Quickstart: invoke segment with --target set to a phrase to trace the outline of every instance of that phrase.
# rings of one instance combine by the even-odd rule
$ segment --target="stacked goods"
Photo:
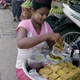
[[[59,14],[63,14],[63,12],[62,7],[60,7],[52,6],[50,12],[51,13]]]
[[[68,62],[65,62],[55,65],[46,66],[46,67],[40,69],[39,72],[39,74],[43,77],[48,79],[46,80],[80,80],[80,68],[76,68],[78,67],[72,65],[72,64]]]
[[[25,19],[29,19],[31,17],[31,13],[30,9],[32,6],[32,1],[30,0],[26,0],[26,2],[25,2],[21,5],[22,9],[22,18]]]

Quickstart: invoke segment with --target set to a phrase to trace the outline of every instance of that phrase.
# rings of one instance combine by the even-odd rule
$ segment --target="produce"
[[[60,14],[64,14],[63,13],[62,7],[58,7],[52,6],[51,7],[50,13]]]
[[[30,8],[32,5],[32,1],[30,0],[26,0],[26,2],[24,2],[21,6],[25,8]]]
[[[45,66],[45,67],[40,69],[39,72],[39,74],[43,77],[48,79],[46,80],[80,80],[80,68],[78,68],[70,63],[68,62],[64,62],[56,65]]]

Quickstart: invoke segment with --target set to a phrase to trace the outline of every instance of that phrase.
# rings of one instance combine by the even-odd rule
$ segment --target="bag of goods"
[[[80,68],[78,68],[70,63],[68,62],[64,62],[56,65],[45,66],[45,67],[40,69],[39,72],[40,75],[48,80],[80,80]]]
[[[56,42],[53,47],[52,54],[56,56],[62,56],[65,52],[65,47],[66,49],[65,44],[66,43],[62,43]]]
[[[26,2],[25,2],[21,5],[22,9],[22,18],[25,19],[29,19],[31,16],[31,10],[30,12],[32,5],[32,1],[30,0],[26,0]]]

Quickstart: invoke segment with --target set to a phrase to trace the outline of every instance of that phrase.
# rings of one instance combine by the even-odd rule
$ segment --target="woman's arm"
[[[56,33],[52,33],[48,34],[48,33],[43,35],[39,35],[35,37],[27,37],[27,30],[25,28],[21,27],[18,29],[17,38],[17,43],[19,48],[23,49],[30,48],[44,41],[50,40],[55,41],[53,40],[57,40],[61,37],[60,34]]]
[[[22,28],[19,28],[17,35],[17,41],[18,47],[23,49],[30,48],[44,41],[48,40],[49,36],[48,34],[41,35],[34,37],[27,37],[27,33],[26,29],[21,27]]]

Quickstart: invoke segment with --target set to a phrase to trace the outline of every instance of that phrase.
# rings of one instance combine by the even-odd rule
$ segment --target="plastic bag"
[[[68,50],[69,47],[71,49],[69,45],[65,42],[63,42],[64,44],[64,50],[60,50],[56,48],[53,46],[52,54],[56,56],[61,56],[66,55],[66,53]]]
[[[36,69],[33,69],[29,71],[30,76],[34,78],[36,80],[48,80],[46,79],[41,77],[36,71]]]

